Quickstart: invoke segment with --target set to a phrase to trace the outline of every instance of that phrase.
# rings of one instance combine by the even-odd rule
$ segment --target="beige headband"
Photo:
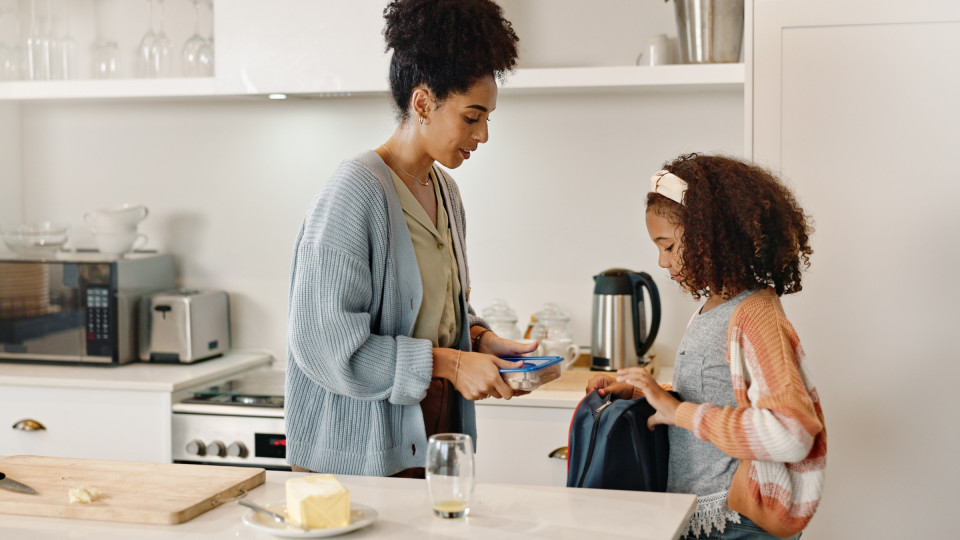
[[[651,191],[664,196],[680,204],[684,204],[683,197],[688,187],[687,183],[676,175],[665,170],[661,170],[651,177]]]

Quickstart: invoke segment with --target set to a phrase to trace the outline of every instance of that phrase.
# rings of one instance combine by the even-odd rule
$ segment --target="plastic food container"
[[[564,357],[556,356],[542,356],[538,357],[504,357],[503,360],[518,361],[524,361],[523,365],[518,368],[506,368],[500,369],[501,375],[511,388],[519,390],[530,391],[535,389],[542,385],[559,378],[561,371],[561,363]]]

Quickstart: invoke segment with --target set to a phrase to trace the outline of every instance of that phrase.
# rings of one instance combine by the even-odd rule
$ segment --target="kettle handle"
[[[633,286],[633,302],[634,336],[637,356],[639,360],[649,350],[657,335],[660,324],[661,312],[660,299],[658,289],[651,276],[644,272],[631,272],[629,276]],[[642,288],[647,288],[651,302],[651,312],[652,316],[649,333],[645,341],[641,341],[639,325],[640,317],[639,308],[643,295]]]

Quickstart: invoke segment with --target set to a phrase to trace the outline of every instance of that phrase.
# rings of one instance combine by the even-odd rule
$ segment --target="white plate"
[[[276,536],[294,538],[320,538],[341,535],[367,526],[374,522],[378,516],[377,511],[371,507],[361,504],[351,502],[351,522],[348,526],[333,528],[321,528],[305,530],[299,529],[292,526],[275,522],[269,517],[251,510],[242,516],[242,522],[253,528]],[[267,508],[276,513],[286,516],[286,504],[267,504]]]

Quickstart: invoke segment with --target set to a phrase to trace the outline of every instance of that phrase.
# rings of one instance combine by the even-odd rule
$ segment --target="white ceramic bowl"
[[[17,254],[35,256],[52,256],[63,247],[69,238],[70,229],[69,225],[60,224],[49,222],[29,223],[2,227],[2,232],[4,243]]]

